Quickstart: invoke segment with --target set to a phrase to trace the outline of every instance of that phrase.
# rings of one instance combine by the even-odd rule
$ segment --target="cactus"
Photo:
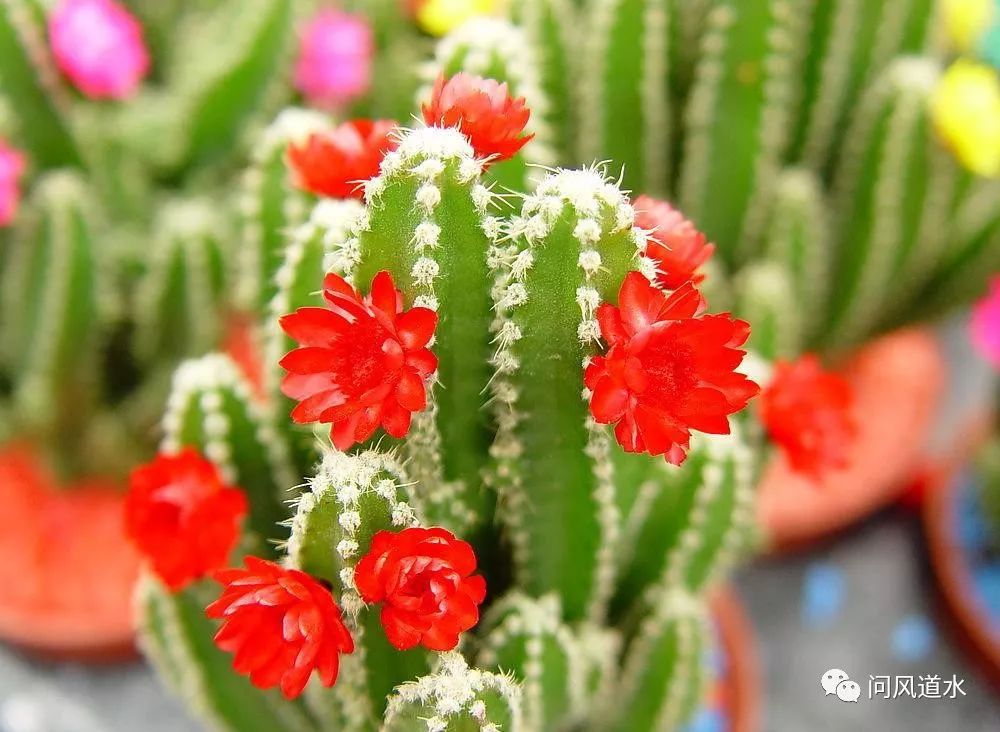
[[[228,564],[270,568],[275,586],[220,567],[215,579],[249,593],[227,607],[204,574],[171,588],[147,571],[138,599],[143,648],[164,679],[214,728],[294,730],[678,730],[697,711],[708,680],[703,657],[714,642],[706,597],[733,564],[754,549],[753,491],[768,448],[756,411],[736,416],[756,389],[737,370],[746,328],[724,316],[702,316],[696,283],[716,310],[724,297],[753,325],[745,372],[769,376],[771,359],[795,358],[806,346],[827,356],[891,327],[968,298],[1000,251],[996,186],[963,171],[936,138],[932,99],[940,77],[927,1],[796,3],[786,0],[517,0],[509,19],[474,20],[442,41],[423,69],[423,83],[461,71],[495,78],[532,107],[528,145],[503,155],[477,141],[476,131],[511,133],[511,120],[457,115],[456,127],[399,128],[358,201],[325,199],[288,171],[285,148],[354,111],[413,110],[415,68],[393,69],[423,45],[381,0],[349,3],[374,19],[379,75],[371,96],[323,114],[292,108],[263,126],[293,96],[287,83],[295,25],[309,3],[269,0],[186,3],[134,1],[162,58],[145,91],[106,116],[76,101],[46,56],[37,0],[0,0],[0,120],[44,172],[4,253],[0,432],[47,443],[65,472],[81,472],[95,443],[114,475],[153,450],[150,405],[166,403],[160,453],[194,452],[248,503]],[[718,256],[681,286],[663,284],[664,264],[646,255],[653,232],[637,227],[629,189],[673,197],[716,244]],[[709,338],[723,342],[714,361],[641,361],[644,347],[689,320],[712,324]],[[348,375],[293,370],[325,351],[366,347],[379,346]],[[254,325],[244,336],[256,354],[225,348],[233,309]],[[250,607],[260,620],[248,631],[227,615]],[[694,371],[723,370],[733,396]],[[321,337],[296,327],[293,315],[320,323]],[[493,115],[516,104],[490,98]],[[343,336],[353,327],[371,327],[368,337]],[[322,391],[293,398],[309,380]],[[425,555],[404,555],[416,536]],[[696,347],[673,341],[672,357]]]

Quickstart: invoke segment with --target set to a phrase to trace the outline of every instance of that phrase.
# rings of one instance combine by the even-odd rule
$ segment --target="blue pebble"
[[[701,709],[697,716],[685,727],[683,728],[683,732],[726,732],[729,728],[728,721],[721,710],[707,707]]]
[[[808,627],[818,627],[828,625],[836,619],[842,610],[846,593],[846,582],[842,571],[830,563],[816,563],[807,569],[803,584],[801,614],[803,623]]]
[[[925,615],[915,614],[906,617],[899,622],[893,631],[891,639],[891,647],[893,656],[898,660],[910,663],[922,660],[929,656],[936,646],[937,632],[934,626]]]

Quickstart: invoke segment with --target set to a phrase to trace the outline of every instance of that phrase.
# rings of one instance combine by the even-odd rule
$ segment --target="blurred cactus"
[[[106,471],[121,474],[153,438],[151,411],[164,403],[162,452],[193,448],[249,497],[249,512],[231,563],[245,555],[283,562],[280,592],[262,586],[237,605],[257,602],[283,638],[259,647],[241,634],[234,670],[211,638],[220,626],[203,616],[214,590],[199,577],[175,593],[149,574],[139,593],[143,645],[160,674],[214,727],[233,730],[677,730],[699,707],[706,687],[705,652],[714,642],[706,599],[713,584],[754,545],[753,494],[765,448],[755,414],[735,416],[757,389],[738,372],[746,325],[709,315],[717,363],[735,396],[691,376],[708,358],[636,366],[631,351],[609,366],[613,342],[635,336],[635,350],[701,310],[694,279],[668,289],[646,247],[659,232],[642,230],[625,187],[674,198],[717,245],[704,288],[714,308],[724,296],[753,324],[746,372],[769,374],[768,361],[848,347],[876,332],[972,297],[1000,252],[1000,202],[994,183],[963,171],[935,137],[933,97],[941,73],[936,51],[930,0],[797,2],[786,0],[517,0],[510,19],[474,19],[443,39],[423,68],[413,61],[425,42],[387,0],[353,0],[344,8],[373,18],[373,92],[324,114],[292,108],[265,126],[289,102],[296,30],[314,4],[289,0],[131,3],[146,26],[155,66],[145,89],[130,103],[104,110],[76,99],[47,55],[41,0],[0,0],[0,121],[41,176],[4,251],[0,431],[45,442],[68,472],[88,463],[87,445],[108,444]],[[403,647],[388,637],[386,614],[357,576],[377,544],[410,530],[445,531],[472,543],[490,590],[483,624],[454,650],[428,629],[395,621],[422,642]],[[459,72],[488,76],[508,86],[475,100],[484,135],[517,151],[480,150],[467,129],[432,126],[398,130],[375,176],[363,181],[363,200],[316,198],[288,170],[285,151],[354,111],[400,118],[433,92],[416,87]],[[340,384],[312,378],[321,399],[288,397],[286,353],[319,348],[284,318],[295,311],[394,332],[392,358],[419,360],[423,381],[383,384],[346,410]],[[261,666],[285,654],[289,637],[304,643],[288,663],[324,666],[298,699],[282,698]],[[296,603],[315,589],[340,605],[335,615],[268,614],[290,594]],[[254,321],[247,353],[222,353],[235,311]],[[349,632],[354,652],[305,644],[325,621]],[[532,108],[528,145],[505,114],[506,89]],[[680,415],[650,415],[640,398],[650,384]],[[379,381],[378,359],[363,363],[348,379]],[[472,574],[457,571],[426,591],[445,592]],[[462,619],[478,619],[478,601],[462,596]],[[301,412],[333,425],[333,445]],[[111,412],[121,412],[113,439],[104,437]],[[399,292],[374,291],[383,275]],[[363,350],[368,337],[340,339]]]
[[[73,87],[81,79],[63,75],[57,55],[74,48],[50,48],[53,4],[39,0],[0,0],[0,141],[25,154],[25,202],[9,230],[0,225],[0,406],[7,433],[40,443],[63,473],[98,471],[121,478],[138,455],[149,454],[155,445],[155,425],[177,361],[219,348],[231,334],[231,312],[239,308],[264,309],[277,291],[272,275],[285,257],[285,233],[307,219],[311,196],[294,188],[283,160],[287,144],[334,123],[325,113],[292,109],[264,127],[294,96],[290,83],[297,50],[297,28],[317,6],[309,0],[218,0],[190,2],[127,0],[119,6],[139,20],[152,65],[141,89],[123,88],[117,101],[97,104]],[[359,24],[372,23],[379,50],[419,48],[420,35],[411,24],[387,21],[384,9],[366,1],[355,8]],[[411,102],[417,84],[415,70],[393,98],[380,102],[362,93],[352,104],[374,111]],[[253,160],[242,180],[236,173]],[[9,196],[6,176],[0,197]]]

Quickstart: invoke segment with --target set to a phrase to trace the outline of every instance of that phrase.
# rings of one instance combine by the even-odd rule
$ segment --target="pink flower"
[[[339,106],[364,94],[370,86],[372,57],[374,43],[370,26],[363,18],[334,10],[322,10],[306,24],[301,34],[300,50],[295,70],[295,86],[311,103],[324,107]]]
[[[132,95],[149,70],[150,60],[144,41],[140,24],[125,8],[112,0],[62,0],[50,16],[48,26],[50,43],[58,67],[84,95],[97,99],[122,99]]]
[[[977,349],[995,368],[1000,369],[1000,274],[992,278],[988,294],[979,301],[974,307],[970,327],[972,339]]]
[[[19,206],[21,195],[19,181],[25,169],[25,158],[20,152],[8,146],[4,141],[0,138],[0,227],[8,225],[12,222]]]

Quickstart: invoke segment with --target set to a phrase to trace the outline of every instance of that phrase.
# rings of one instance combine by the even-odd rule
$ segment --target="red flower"
[[[410,528],[397,533],[382,530],[373,537],[370,549],[357,565],[355,571],[355,584],[363,601],[370,603],[382,603],[381,620],[389,642],[400,651],[421,644],[430,650],[447,651],[456,647],[461,633],[475,626],[479,619],[478,605],[485,599],[486,585],[482,576],[473,575],[478,561],[471,546],[443,528]]]
[[[312,134],[303,146],[290,144],[287,149],[287,159],[299,187],[318,195],[333,198],[352,198],[363,199],[364,193],[363,182],[377,176],[382,159],[386,153],[394,149],[398,143],[392,134],[397,124],[391,120],[374,120],[360,119],[343,123],[330,132]]]
[[[814,478],[818,478],[826,471],[847,466],[849,453],[857,431],[853,416],[853,392],[849,384],[839,375],[824,371],[816,355],[807,355],[794,362],[776,362],[773,379],[761,396],[761,417],[771,438],[782,447],[791,467]]]
[[[339,653],[353,653],[354,642],[342,619],[341,612],[330,592],[317,581],[301,571],[284,568],[270,561],[248,556],[245,560],[245,568],[219,570],[214,576],[223,586],[221,597],[206,608],[208,617],[224,621],[213,639],[219,648],[234,655],[233,668],[239,673],[247,675],[255,686],[263,689],[279,686],[284,696],[290,700],[300,695],[313,671],[318,671],[322,684],[328,688],[335,684],[339,670]]]
[[[430,103],[421,107],[426,124],[447,127],[457,127],[469,140],[477,155],[496,161],[506,160],[514,156],[534,135],[521,135],[530,117],[530,111],[526,106],[524,98],[511,99],[506,84],[462,72],[448,79],[439,76],[434,86]]]
[[[616,437],[625,451],[664,455],[669,462],[679,464],[685,459],[691,429],[714,434],[729,433],[728,415],[739,412],[759,390],[757,385],[735,371],[746,353],[739,348],[749,336],[749,325],[726,314],[698,316],[705,303],[690,281],[668,296],[636,271],[628,274],[619,292],[619,306],[601,304],[596,313],[601,332],[609,347],[606,355],[594,357],[585,372],[585,384],[591,391],[590,411],[597,423],[614,424]]]
[[[343,450],[368,439],[380,425],[393,437],[404,437],[409,430],[411,414],[426,407],[425,381],[437,368],[437,359],[427,347],[437,325],[437,314],[432,310],[416,307],[404,312],[402,293],[397,290],[390,274],[382,270],[375,276],[369,297],[363,299],[342,277],[332,273],[327,275],[324,284],[327,308],[313,307],[302,308],[281,319],[281,328],[301,345],[282,359],[281,366],[289,372],[283,380],[282,389],[287,396],[300,402],[292,412],[293,420],[300,423],[316,422],[332,423],[331,437],[336,447]]]
[[[697,284],[704,280],[704,274],[697,269],[710,258],[714,251],[714,245],[708,243],[705,235],[697,230],[694,225],[668,203],[646,196],[639,196],[634,205],[636,212],[636,225],[651,232],[645,254],[657,264],[657,284],[666,289],[678,289],[687,281]]]
[[[241,489],[225,485],[215,466],[189,447],[176,455],[160,455],[152,462],[133,471],[125,504],[126,529],[132,541],[147,559],[156,573],[169,588],[176,591],[226,565],[230,553],[239,539],[241,522],[248,510],[247,500]]]

